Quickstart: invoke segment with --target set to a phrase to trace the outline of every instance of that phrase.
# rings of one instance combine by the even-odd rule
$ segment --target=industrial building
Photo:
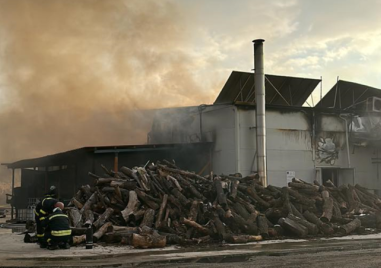
[[[102,174],[101,164],[116,170],[122,165],[132,166],[143,165],[149,160],[174,159],[182,168],[205,174],[212,171],[216,174],[238,174],[246,175],[259,172],[264,184],[284,186],[294,177],[310,182],[331,180],[337,185],[358,183],[375,191],[380,191],[380,160],[381,94],[379,89],[341,80],[313,107],[302,106],[322,80],[264,74],[259,67],[264,66],[261,57],[256,57],[256,74],[233,71],[213,104],[188,107],[161,109],[157,112],[153,121],[151,130],[147,135],[148,145],[136,145],[100,147],[86,147],[59,154],[4,164],[15,173],[15,169],[21,169],[21,186],[13,189],[12,206],[18,209],[26,208],[29,198],[38,198],[49,185],[54,184],[59,186],[61,196],[70,199],[80,185],[91,183],[88,172]],[[265,93],[257,95],[260,87],[267,89]],[[263,107],[258,114],[258,106]]]

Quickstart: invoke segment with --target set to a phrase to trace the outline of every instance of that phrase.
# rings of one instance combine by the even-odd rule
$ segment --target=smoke
[[[197,82],[199,62],[186,50],[188,39],[187,33],[190,23],[182,14],[186,11],[174,1],[94,0],[0,0],[0,162],[10,162],[20,159],[40,156],[85,146],[144,143],[151,124],[152,114],[144,110],[165,107],[191,105],[212,102],[215,97],[214,92],[210,92],[210,86],[215,90],[221,88],[221,81],[217,81],[213,84]],[[9,172],[1,168],[0,181],[10,182]]]

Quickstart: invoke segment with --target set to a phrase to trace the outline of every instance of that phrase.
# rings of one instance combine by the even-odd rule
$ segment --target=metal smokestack
[[[263,186],[267,186],[267,176],[266,153],[266,138],[265,105],[265,81],[264,66],[263,39],[257,39],[253,40],[254,46],[254,67],[255,87],[256,109],[257,151],[257,163],[259,176]]]

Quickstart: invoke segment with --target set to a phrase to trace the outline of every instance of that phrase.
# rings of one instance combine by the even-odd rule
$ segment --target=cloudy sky
[[[252,39],[265,38],[265,72],[272,74],[318,78],[323,77],[323,93],[330,89],[336,81],[336,77],[376,87],[381,87],[381,15],[381,1],[339,0],[334,1],[290,0],[243,0],[237,1],[215,0],[5,0],[0,1],[0,162],[6,162],[28,157],[33,157],[88,145],[141,143],[145,142],[145,134],[150,125],[147,115],[141,111],[145,109],[213,103],[219,92],[232,70],[249,71],[253,68],[253,54]],[[319,96],[319,87],[314,94],[315,104]]]

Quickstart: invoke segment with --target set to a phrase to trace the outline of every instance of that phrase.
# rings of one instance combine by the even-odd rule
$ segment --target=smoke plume
[[[220,88],[221,80],[212,85],[195,81],[199,62],[186,51],[188,21],[181,16],[185,12],[175,1],[93,0],[0,0],[0,162],[10,162],[21,159],[40,156],[85,146],[144,143],[151,124],[151,113],[144,110],[165,107],[191,105],[212,102],[216,95],[206,87],[214,86],[213,90]],[[10,173],[2,166],[0,173],[0,181],[10,182]]]

